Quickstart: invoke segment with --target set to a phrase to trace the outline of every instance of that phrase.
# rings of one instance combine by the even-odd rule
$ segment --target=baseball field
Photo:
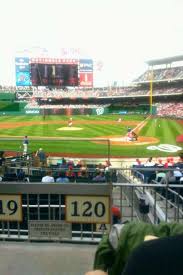
[[[117,115],[95,116],[72,116],[73,122],[71,127],[68,126],[68,117],[55,115],[46,117],[38,116],[0,116],[0,150],[13,151],[22,151],[22,139],[26,134],[29,139],[28,151],[31,152],[37,151],[41,146],[49,155],[67,156],[104,157],[110,154],[111,157],[146,157],[151,156],[155,157],[164,156],[178,156],[182,149],[182,143],[176,141],[177,137],[183,133],[183,121],[164,118],[146,117],[143,115],[125,115],[121,116]],[[138,135],[137,141],[129,141],[127,136],[129,127]],[[117,120],[121,117],[121,121]]]

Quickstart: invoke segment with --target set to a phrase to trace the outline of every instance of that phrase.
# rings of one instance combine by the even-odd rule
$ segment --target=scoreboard
[[[15,60],[16,82],[16,86],[40,86],[63,87],[93,87],[93,59],[72,59],[50,58],[38,58],[20,57],[16,57]]]

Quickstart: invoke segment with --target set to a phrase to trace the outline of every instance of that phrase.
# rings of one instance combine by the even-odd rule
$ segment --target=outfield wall
[[[69,115],[67,116],[74,115],[101,115],[108,114],[108,112],[109,112],[107,107],[89,108],[79,108],[55,109],[57,108],[49,109],[35,109],[37,108],[31,109],[27,109],[23,108],[26,106],[15,105],[15,103],[14,103],[9,106],[2,106],[2,108],[0,108],[0,116],[5,115],[30,115],[43,115],[41,116],[50,115]]]
[[[135,104],[127,105],[123,104],[120,104],[116,105],[111,105],[109,108],[109,113],[112,114],[144,114],[149,114],[150,110],[149,104]],[[156,106],[152,106],[152,114],[155,115],[157,111],[157,110]]]
[[[17,102],[13,99],[12,94],[1,94],[0,92],[1,97],[0,98],[0,115],[55,115],[69,115],[67,116],[74,115],[104,115],[109,113],[110,114],[117,114],[121,115],[126,114],[145,114],[145,115],[149,113],[149,105],[147,104],[124,104],[120,103],[116,104],[112,104],[108,107],[102,107],[103,103],[100,107],[96,108],[66,108],[68,109],[62,108],[63,109],[58,108],[54,108],[54,104],[52,109],[50,108],[47,109],[39,108],[26,109],[27,102]],[[86,104],[90,104],[87,102],[83,101],[78,103],[74,103],[77,105]],[[156,106],[153,106],[153,113],[155,116],[156,112]],[[6,99],[6,95],[7,95],[11,96],[10,97],[8,101],[8,96]]]
[[[13,102],[15,99],[16,98],[15,93],[0,93],[0,101],[9,101]]]
[[[27,104],[28,103],[20,102],[10,101],[0,100],[0,115],[21,115],[25,114],[24,109]]]
[[[128,108],[123,106],[116,108],[101,107],[95,108],[64,108],[60,109],[56,108],[50,109],[35,108],[29,109],[24,109],[25,105],[21,106],[20,105],[19,103],[12,103],[14,104],[4,106],[0,105],[0,115],[43,115],[41,116],[48,115],[64,115],[68,116],[75,115],[96,115],[117,114],[121,115],[128,114],[142,114],[147,115],[149,112],[148,108],[138,108],[132,107],[134,106]],[[153,113],[155,116],[156,112],[156,108],[153,109]]]

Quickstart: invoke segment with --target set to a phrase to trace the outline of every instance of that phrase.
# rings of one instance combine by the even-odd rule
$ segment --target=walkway
[[[28,243],[0,242],[0,274],[7,275],[84,275],[85,272],[92,269],[92,265],[95,251],[97,246],[93,245],[89,245],[57,243]]]

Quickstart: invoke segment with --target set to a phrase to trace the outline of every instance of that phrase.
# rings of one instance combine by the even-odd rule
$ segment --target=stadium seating
[[[52,99],[60,100],[66,98],[74,99],[79,98],[85,100],[89,98],[122,97],[140,96],[149,95],[149,86],[133,85],[125,87],[106,87],[102,88],[84,89],[74,89],[70,90],[56,89],[51,90],[44,87],[37,89],[35,86],[33,90],[27,87],[20,88],[22,87],[1,87],[0,91],[4,93],[16,93],[16,99],[20,101],[23,100],[27,100],[28,104],[26,108],[36,108],[40,106],[37,102],[38,99],[43,99],[47,100]],[[170,83],[165,86],[153,86],[153,95],[163,95],[180,94],[183,92],[182,85],[173,85]]]
[[[183,117],[183,103],[172,102],[170,103],[160,103],[156,104],[157,108],[157,115],[161,117],[167,116],[171,117],[171,116],[176,118],[179,117]]]
[[[159,81],[171,79],[171,80],[176,79],[182,79],[183,77],[183,67],[181,66],[177,67],[174,67],[158,69],[154,69],[153,72],[153,80]],[[151,79],[151,75],[150,77],[151,71],[146,71],[146,72],[136,79],[135,82],[141,82],[150,81]]]

